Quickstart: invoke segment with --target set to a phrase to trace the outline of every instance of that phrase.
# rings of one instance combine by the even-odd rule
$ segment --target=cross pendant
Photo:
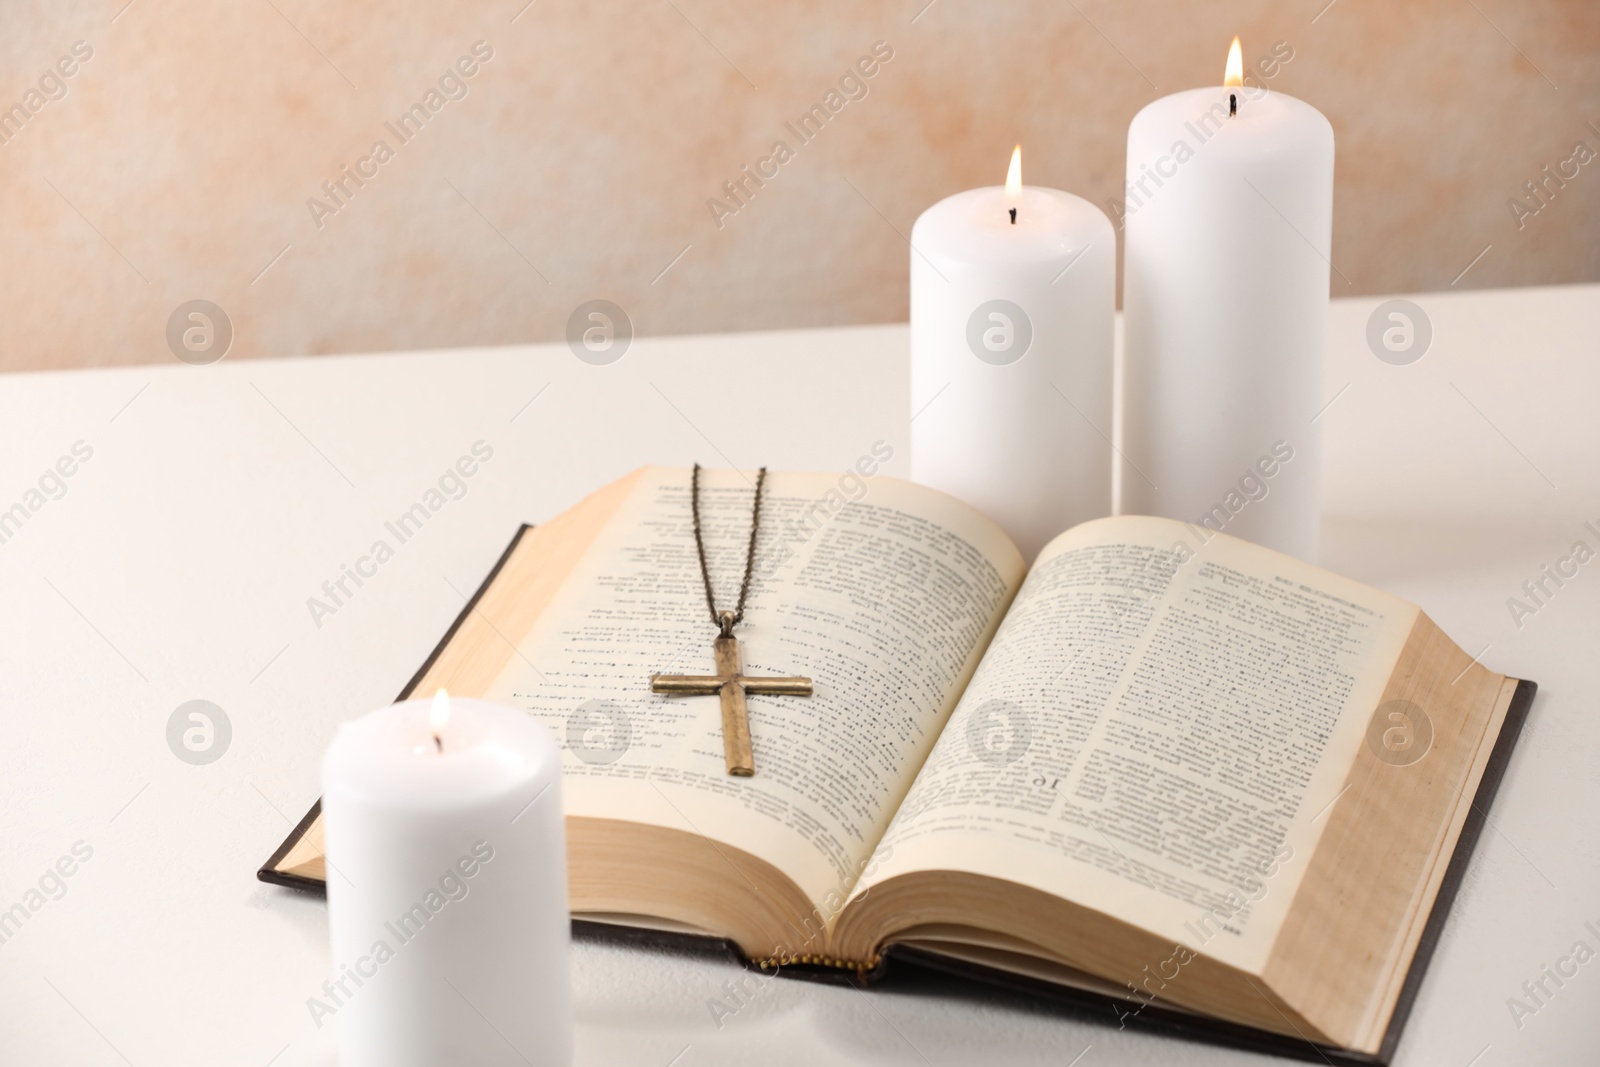
[[[713,642],[717,674],[708,676],[656,674],[651,677],[651,692],[672,695],[720,695],[722,723],[727,773],[732,776],[749,777],[754,775],[753,746],[750,732],[746,693],[778,695],[809,696],[814,692],[811,678],[791,676],[747,676],[742,673],[740,647],[725,614],[722,632]]]

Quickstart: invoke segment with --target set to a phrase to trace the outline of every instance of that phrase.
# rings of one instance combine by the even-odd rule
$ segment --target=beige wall
[[[77,5],[35,0],[0,7],[0,106],[42,104],[0,149],[0,370],[167,361],[166,320],[180,302],[206,297],[228,310],[236,333],[230,358],[560,339],[572,309],[595,296],[621,303],[642,335],[897,320],[906,317],[907,233],[920,210],[955,190],[1000,181],[1011,144],[1024,142],[1026,179],[1106,202],[1120,191],[1126,125],[1139,107],[1162,93],[1217,81],[1230,36],[1242,35],[1247,61],[1286,41],[1294,54],[1269,83],[1324,110],[1337,132],[1334,295],[1600,280],[1600,158],[1588,164],[1519,228],[1507,200],[1583,143],[1600,151],[1600,5],[1590,0],[1347,0],[1298,2],[978,3],[968,0],[867,3],[837,0],[761,5],[720,0],[563,0],[409,3],[345,0],[139,0]],[[786,129],[881,40],[894,52],[816,140],[802,146]],[[494,53],[408,144],[385,129],[481,39]],[[794,155],[750,202],[718,225],[706,201],[783,139]],[[394,157],[319,226],[306,202],[383,139]],[[51,98],[27,93],[80,39],[94,52]]]

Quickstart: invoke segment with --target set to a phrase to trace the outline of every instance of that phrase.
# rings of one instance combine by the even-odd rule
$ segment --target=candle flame
[[[450,718],[450,699],[446,690],[442,688],[437,691],[432,703],[429,718],[429,725],[432,732],[436,735],[446,727]]]
[[[1242,77],[1243,71],[1241,43],[1239,37],[1235,36],[1229,49],[1225,70],[1224,87],[1243,87]]]
[[[1014,205],[1020,196],[1022,186],[1021,175],[1021,148],[1019,143],[1014,149],[1009,166],[1005,186],[1005,191],[1008,204]]]

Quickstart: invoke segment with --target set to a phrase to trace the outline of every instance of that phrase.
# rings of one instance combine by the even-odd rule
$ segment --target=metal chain
[[[733,627],[743,620],[752,577],[760,522],[763,491],[767,470],[764,466],[758,471],[744,573],[736,609],[732,612],[719,612],[716,606],[703,538],[700,510],[700,466],[697,462],[692,469],[691,500],[694,534],[707,605],[714,625],[718,626],[722,636],[731,636]]]

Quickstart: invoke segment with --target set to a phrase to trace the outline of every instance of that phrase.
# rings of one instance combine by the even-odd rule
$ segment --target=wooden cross
[[[732,634],[732,614],[724,612],[721,618],[722,632],[714,641],[714,655],[718,674],[709,676],[656,674],[651,677],[651,692],[673,695],[720,695],[727,774],[748,778],[754,775],[753,750],[746,699],[746,693],[778,695],[812,696],[813,686],[810,678],[794,676],[747,676],[743,674],[739,642]]]

